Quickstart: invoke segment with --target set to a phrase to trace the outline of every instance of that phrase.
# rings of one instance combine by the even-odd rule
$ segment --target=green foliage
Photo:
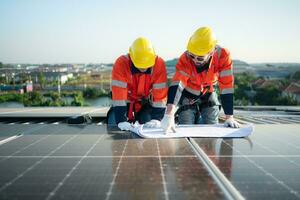
[[[256,89],[257,93],[255,96],[255,102],[256,102],[260,105],[278,105],[278,99],[280,98],[281,92],[276,86],[269,86],[271,87],[263,88]]]
[[[291,97],[282,97],[282,88],[288,86],[292,81],[285,79],[279,80],[273,84],[275,85],[267,86],[262,88],[260,87],[256,88],[252,85],[255,80],[264,78],[254,76],[250,74],[244,73],[245,74],[235,75],[235,91],[234,95],[235,101],[234,100],[235,105],[243,106],[246,105],[299,105],[299,103]]]
[[[11,101],[22,102],[23,98],[23,95],[22,94],[12,93],[8,93],[6,94],[1,94],[0,97],[0,103],[7,102]]]
[[[89,87],[87,88],[83,91],[83,96],[86,98],[95,98],[104,96],[108,96],[108,92],[102,89],[90,88]]]
[[[84,104],[84,99],[82,93],[83,92],[78,92],[74,95],[74,99],[71,104],[73,106],[83,106]]]
[[[235,103],[236,106],[245,106],[249,105],[249,100],[244,97],[241,99],[235,99],[234,103]]]
[[[60,95],[56,92],[51,92],[45,95],[45,96],[49,96],[51,99],[47,99],[39,92],[33,92],[29,93],[25,93],[24,95],[23,102],[24,106],[62,106],[68,106],[68,104],[61,99]]]
[[[287,105],[285,106],[292,105],[299,105],[299,101],[298,103],[296,100],[289,96],[282,96],[281,93],[282,91],[275,86],[270,86],[270,87],[258,89],[255,98],[255,102],[260,105]]]
[[[6,77],[2,77],[1,75],[0,80],[0,84],[6,84]]]
[[[292,76],[292,79],[296,80],[300,80],[300,71],[295,72]]]
[[[46,83],[46,79],[44,73],[40,72],[38,76],[39,83],[42,89],[43,88],[44,88]]]
[[[20,79],[19,82],[16,83],[22,84],[30,80],[30,78],[28,74],[24,73],[20,73],[19,76]]]
[[[0,103],[4,102],[15,101],[22,103],[23,103],[23,105],[27,107],[32,106],[79,106],[84,106],[85,104],[82,92],[65,92],[64,95],[60,96],[58,92],[53,92],[45,93],[44,96],[41,92],[35,91],[33,92],[23,94],[13,93],[1,94],[0,97]],[[68,97],[72,96],[74,100],[70,103],[69,103],[61,98],[63,96]]]
[[[278,103],[278,105],[300,105],[300,102],[297,101],[293,98],[289,96],[287,96],[279,98]]]
[[[279,81],[282,86],[283,88],[284,86],[284,88],[288,86],[291,82],[290,77],[289,79],[285,78],[286,79],[279,80]]]
[[[50,106],[64,106],[68,105],[61,99],[61,97],[58,92],[51,92],[50,95],[52,101],[50,102]]]
[[[45,99],[41,93],[39,92],[32,92],[28,93],[25,93],[23,98],[23,102],[24,106],[45,106],[49,105],[49,102],[45,100]]]
[[[257,78],[251,74],[247,73],[244,73],[240,75],[235,75],[235,88],[234,92],[235,104],[238,105],[247,105],[252,103],[252,99],[249,98],[247,94],[247,91],[252,91],[252,82]]]
[[[53,102],[54,101],[59,101],[61,99],[59,93],[55,92],[52,92],[51,91],[50,96]]]

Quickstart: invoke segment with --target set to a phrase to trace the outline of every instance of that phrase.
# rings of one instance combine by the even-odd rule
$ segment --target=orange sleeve
[[[126,102],[128,94],[128,88],[127,90],[128,82],[128,72],[129,64],[125,57],[123,56],[121,56],[115,61],[112,72],[112,78],[111,82],[112,90],[112,100],[113,106],[126,106]]]
[[[154,68],[153,70],[152,81],[152,106],[160,108],[161,107],[165,107],[167,98],[167,93],[168,89],[167,82],[167,75],[166,66],[164,60],[159,57],[157,57],[157,63]]]
[[[179,85],[180,84],[183,88],[186,87],[187,83],[190,78],[190,74],[191,74],[189,67],[188,68],[189,64],[187,58],[184,52],[180,57],[176,65],[176,70],[174,76],[173,75],[171,86],[175,85]]]
[[[229,51],[226,49],[222,48],[220,57],[219,61],[218,72],[218,79],[220,91],[220,94],[232,94],[234,91],[234,83],[233,70],[232,59],[231,59]]]
[[[187,57],[185,53],[183,53],[180,57],[176,65],[176,68],[174,76],[173,76],[171,84],[168,91],[168,95],[167,104],[172,104],[177,105],[181,97],[183,91],[186,87],[191,74],[191,70],[190,64]]]

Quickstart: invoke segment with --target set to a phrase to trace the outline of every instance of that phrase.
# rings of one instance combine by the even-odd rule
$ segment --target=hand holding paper
[[[176,132],[175,127],[175,122],[174,115],[170,114],[165,114],[161,122],[161,125],[162,129],[166,132],[164,133],[168,133],[170,130],[174,132],[174,133]]]
[[[225,127],[238,128],[242,126],[232,117],[230,117],[226,119],[224,123],[224,124]]]
[[[144,127],[151,128],[160,128],[161,126],[161,122],[158,120],[153,119],[151,120],[144,125]]]
[[[132,124],[128,122],[120,122],[119,124],[118,122],[118,126],[121,130],[128,131],[132,131],[133,127],[134,128]]]

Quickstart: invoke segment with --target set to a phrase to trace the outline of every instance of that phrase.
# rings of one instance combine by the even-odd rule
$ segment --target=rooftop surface
[[[131,133],[119,131],[115,128],[108,128],[103,121],[108,108],[42,108],[0,109],[0,199],[133,199],[271,199],[300,199],[300,117],[298,107],[291,108],[269,109],[254,107],[236,111],[236,117],[242,122],[250,122],[255,124],[255,132],[248,138],[234,139],[192,138],[170,139],[142,139]],[[67,117],[89,113],[95,118],[91,124],[70,125],[65,122]]]

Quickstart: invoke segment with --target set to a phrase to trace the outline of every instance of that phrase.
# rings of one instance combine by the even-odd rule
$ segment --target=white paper
[[[192,137],[205,137],[222,138],[231,137],[229,138],[247,137],[253,132],[254,128],[252,124],[248,124],[244,125],[240,128],[232,128],[226,127],[225,128],[223,124],[218,124],[216,125],[180,125],[176,126],[176,133],[171,132],[165,133],[163,129],[161,128],[147,128],[142,125],[137,125],[132,131],[141,137],[146,138],[171,138]]]

